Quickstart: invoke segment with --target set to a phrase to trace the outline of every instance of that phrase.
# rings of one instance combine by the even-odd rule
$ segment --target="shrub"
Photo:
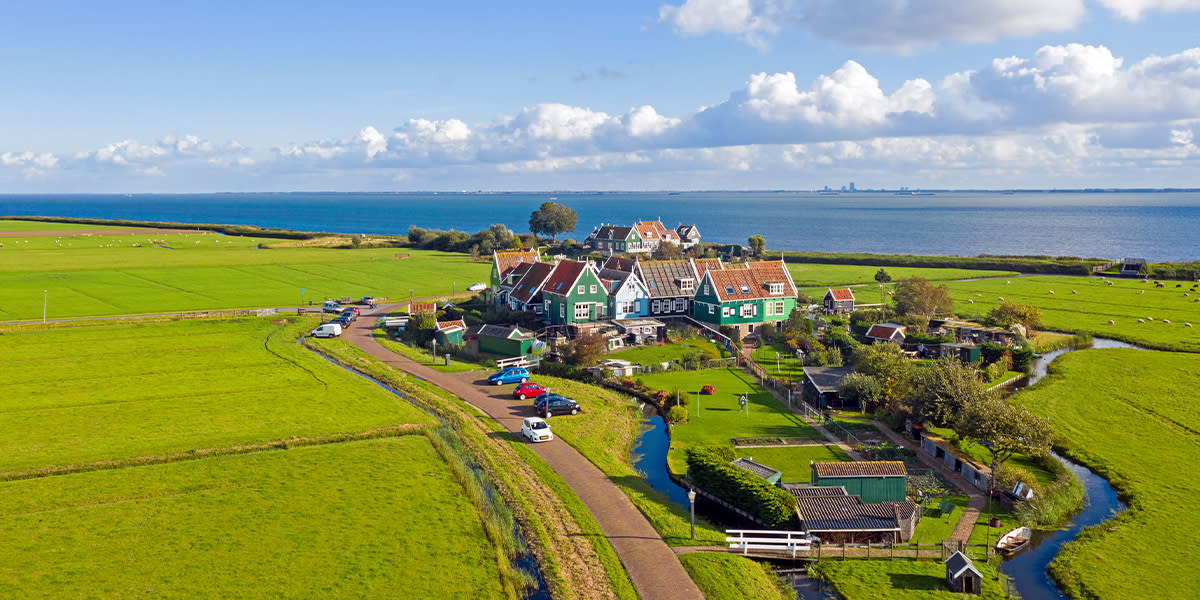
[[[995,481],[997,489],[1011,490],[1018,481],[1022,482],[1034,489],[1036,495],[1040,491],[1040,487],[1036,479],[1028,470],[1010,463],[1004,463],[995,471]]]
[[[687,406],[690,400],[688,392],[680,388],[677,387],[672,390],[672,400],[676,406]]]
[[[703,489],[760,518],[770,527],[788,525],[794,518],[794,500],[791,495],[751,473],[730,464],[735,456],[732,448],[711,446],[687,449],[688,478]]]
[[[669,396],[669,392],[666,390],[659,390],[654,394],[654,398],[660,405],[665,403]]]
[[[689,413],[684,406],[672,406],[667,412],[666,420],[671,424],[675,424],[687,422]]]
[[[701,394],[706,395],[712,395],[716,392],[714,386],[710,385],[704,385],[701,390]]]

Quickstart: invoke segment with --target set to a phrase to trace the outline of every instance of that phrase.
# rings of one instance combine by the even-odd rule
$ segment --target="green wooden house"
[[[552,325],[573,327],[606,319],[608,315],[608,293],[595,266],[588,262],[561,260],[542,287],[543,307],[543,320]]]
[[[861,497],[862,503],[873,504],[884,502],[902,502],[906,501],[907,475],[903,461],[854,461],[850,462],[811,462],[811,484],[817,486],[837,486],[844,487],[847,494]]]
[[[492,265],[489,280],[491,298],[495,304],[502,305],[509,303],[508,297],[513,287],[533,264],[539,263],[541,259],[539,250],[535,248],[510,251],[494,251]]]
[[[465,338],[464,338],[467,327],[464,321],[460,320],[441,321],[436,321],[436,327],[435,338],[440,346],[460,346],[464,344]]]
[[[650,248],[645,247],[644,241],[636,228],[631,226],[605,225],[598,226],[585,240],[585,245],[591,249],[608,254],[616,252],[626,253],[631,252],[649,252]]]
[[[789,272],[782,261],[764,261],[739,265],[727,265],[722,269],[710,269],[706,271],[697,289],[693,306],[693,318],[716,327],[727,326],[733,327],[743,336],[753,333],[756,328],[766,323],[775,323],[786,320],[795,307],[797,291]]]
[[[522,356],[533,353],[535,340],[535,334],[515,326],[489,325],[482,326],[478,333],[479,352],[509,357]]]

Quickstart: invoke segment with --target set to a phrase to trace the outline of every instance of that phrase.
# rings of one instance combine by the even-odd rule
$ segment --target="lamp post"
[[[696,492],[694,488],[690,488],[687,495],[689,500],[691,523],[691,539],[694,540],[695,536],[695,502]]]
[[[306,288],[299,288],[300,296],[300,308],[298,309],[298,313],[303,311],[304,301],[304,293]]]
[[[47,319],[47,314],[48,294],[48,290],[44,290],[43,316],[43,323],[46,323]]]

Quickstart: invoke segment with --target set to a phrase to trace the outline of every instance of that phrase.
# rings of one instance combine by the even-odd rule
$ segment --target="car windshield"
[[[538,421],[540,422],[534,422],[530,424],[530,429],[547,429],[548,425],[544,422]]]

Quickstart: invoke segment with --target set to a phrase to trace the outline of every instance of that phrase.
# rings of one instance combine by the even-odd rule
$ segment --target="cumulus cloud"
[[[680,35],[693,36],[715,33],[735,36],[756,47],[765,48],[767,36],[786,30],[799,30],[849,46],[872,49],[906,51],[948,40],[970,43],[989,42],[1003,36],[1026,36],[1047,32],[1072,30],[1088,15],[1084,0],[923,0],[686,0],[683,4],[659,6],[659,21],[670,24]],[[1200,10],[1200,0],[1100,0],[1101,4],[1121,18],[1135,22],[1147,11],[1171,12]]]

